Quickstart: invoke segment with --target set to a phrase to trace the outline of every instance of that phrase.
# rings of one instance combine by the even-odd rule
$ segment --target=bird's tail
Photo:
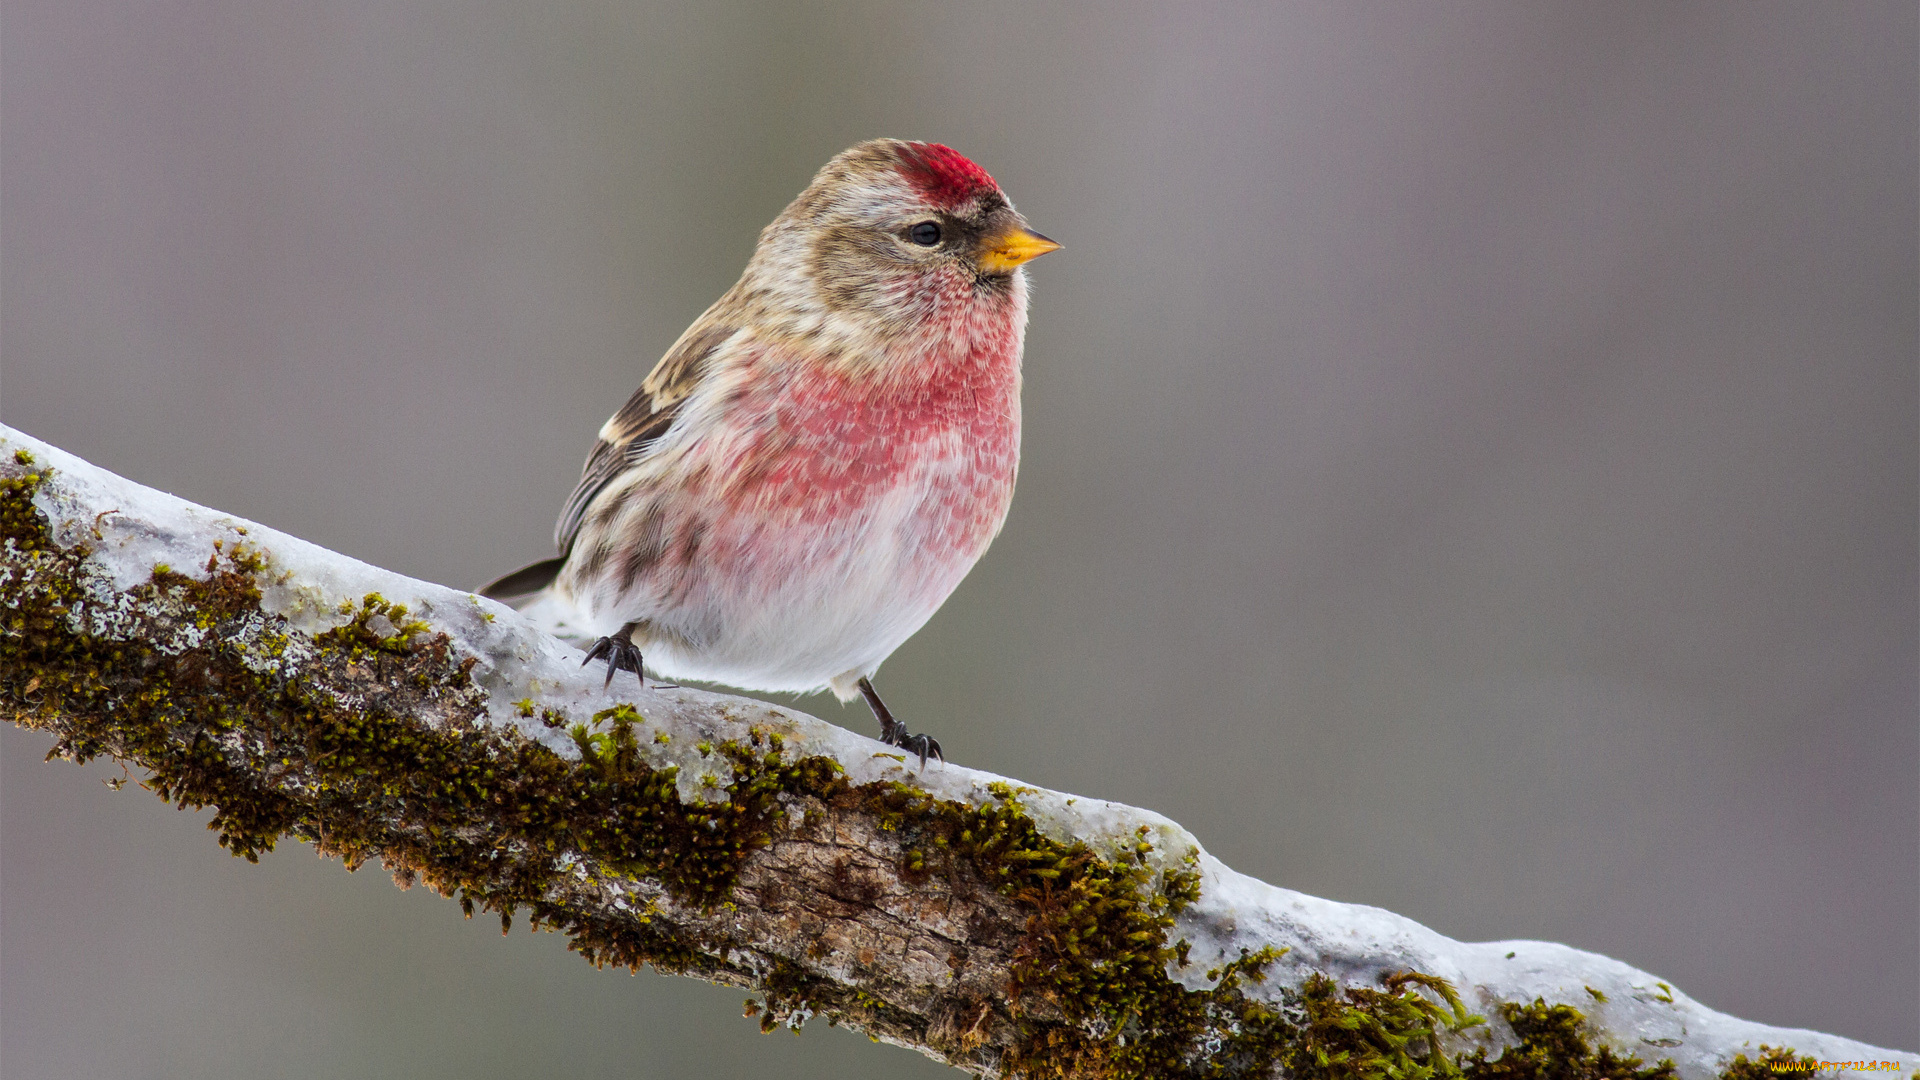
[[[497,579],[477,590],[478,594],[517,607],[521,606],[513,601],[527,599],[547,588],[553,583],[565,561],[564,557],[557,557],[538,562]]]
[[[550,589],[565,561],[562,557],[541,561],[507,575],[477,590],[478,594],[503,603],[513,608],[535,626],[578,647],[600,636],[592,632],[593,621],[569,601]]]

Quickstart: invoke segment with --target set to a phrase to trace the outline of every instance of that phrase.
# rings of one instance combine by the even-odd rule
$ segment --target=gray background
[[[1309,893],[1392,908],[1460,938],[1547,937],[1623,958],[1736,1015],[1920,1049],[1920,723],[1916,723],[1916,7],[1912,4],[1258,6],[660,5],[621,2],[6,0],[0,55],[0,418],[129,476],[404,572],[467,587],[537,557],[594,432],[676,334],[736,277],[760,229],[835,150],[875,134],[944,140],[978,159],[1064,251],[1036,265],[1021,486],[1006,532],[943,612],[880,673],[889,701],[966,763],[1170,813],[1236,868]],[[47,738],[5,730],[0,1065],[8,1077],[937,1076],[937,1066],[836,1030],[760,1037],[731,990],[592,970],[549,935],[514,934],[291,845],[251,868],[146,792],[101,787],[115,769],[39,763]],[[866,731],[865,712],[814,699],[806,707]]]

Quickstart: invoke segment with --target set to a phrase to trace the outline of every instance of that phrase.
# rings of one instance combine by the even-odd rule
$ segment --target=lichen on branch
[[[179,806],[208,807],[222,846],[253,861],[291,837],[357,867],[376,858],[404,885],[424,884],[477,913],[554,928],[593,964],[658,968],[744,988],[763,1029],[842,1023],[981,1075],[1546,1080],[1670,1080],[1792,1068],[1797,1060],[1913,1060],[1829,1036],[1762,1028],[1711,1012],[1625,965],[1544,943],[1457,944],[1384,912],[1301,897],[1232,873],[1166,818],[951,766],[922,771],[881,745],[786,709],[692,690],[645,688],[624,674],[609,696],[567,647],[497,604],[381,571],[278,533],[131,484],[6,428],[0,428],[0,703],[13,723],[51,733],[56,757],[116,759],[144,769],[148,788]]]

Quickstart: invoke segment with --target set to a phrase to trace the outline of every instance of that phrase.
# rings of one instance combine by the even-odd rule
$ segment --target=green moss
[[[30,452],[20,448],[11,458],[22,471],[0,478],[0,537],[4,537],[15,551],[26,553],[58,549],[53,545],[44,519],[31,500],[45,479],[46,470],[35,470],[35,459]]]
[[[917,1019],[874,995],[815,976],[797,963],[781,958],[761,978],[762,1001],[748,1000],[745,1011],[749,1018],[757,1016],[763,1033],[785,1028],[797,1034],[808,1020],[817,1015],[823,1016],[832,1026],[846,1023],[870,1030],[885,1025],[898,1030],[912,1026]]]
[[[1289,1075],[1304,1080],[1428,1080],[1433,1077],[1460,1077],[1461,1071],[1441,1048],[1441,1035],[1483,1023],[1483,1018],[1469,1013],[1448,981],[1413,972],[1390,974],[1382,979],[1383,990],[1364,987],[1341,988],[1323,975],[1309,976],[1297,999],[1302,1021],[1284,1059]]]
[[[260,567],[258,555],[237,545],[233,552],[223,552],[217,545],[205,568],[207,576],[203,581],[177,572],[164,564],[156,564],[150,579],[136,594],[139,600],[155,604],[177,603],[192,611],[196,627],[206,629],[257,610],[261,595],[256,576]]]
[[[1750,1060],[1745,1054],[1737,1055],[1720,1074],[1721,1080],[1780,1080],[1784,1078],[1806,1080],[1818,1071],[1818,1061],[1812,1057],[1798,1056],[1789,1049],[1775,1048],[1762,1044],[1758,1061]]]
[[[393,604],[377,593],[368,593],[357,606],[345,601],[339,607],[339,613],[350,617],[345,624],[320,634],[315,643],[323,648],[337,649],[356,659],[371,651],[383,652],[392,655],[406,655],[410,650],[413,636],[429,634],[431,629],[427,621],[408,618],[409,612],[405,605]]]
[[[1537,998],[1531,1005],[1505,1003],[1499,1008],[1502,1017],[1521,1041],[1490,1062],[1483,1051],[1462,1064],[1468,1080],[1674,1080],[1673,1063],[1665,1060],[1648,1067],[1637,1056],[1618,1056],[1608,1047],[1593,1048],[1583,1033],[1584,1016],[1568,1005],[1549,1005]]]
[[[859,808],[885,832],[898,834],[902,852],[899,872],[910,882],[937,875],[952,883],[974,882],[997,891],[1026,916],[1013,957],[1005,1011],[1022,1035],[999,1064],[1008,1075],[1072,1075],[1104,1069],[1107,1075],[1154,1075],[1158,1066],[1219,1050],[1220,1035],[1255,1038],[1262,1006],[1238,992],[1242,977],[1257,977],[1274,956],[1262,953],[1228,965],[1211,990],[1194,995],[1167,977],[1166,968],[1180,948],[1168,939],[1176,913],[1198,896],[1198,874],[1190,864],[1165,872],[1154,871],[1145,827],[1122,859],[1104,858],[1083,842],[1059,842],[1044,836],[1020,802],[1024,790],[998,782],[989,786],[993,799],[982,807],[941,800],[906,784],[874,785],[855,794]],[[1166,1022],[1176,1008],[1190,1021],[1176,1029]],[[769,1014],[778,1013],[782,1003],[769,1001]]]

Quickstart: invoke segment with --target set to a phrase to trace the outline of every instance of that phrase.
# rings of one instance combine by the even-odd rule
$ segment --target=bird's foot
[[[618,670],[632,671],[645,687],[641,652],[631,639],[633,623],[623,627],[613,635],[598,639],[587,653],[582,666],[589,664],[597,659],[604,659],[608,666],[604,687],[609,687],[614,673]]]
[[[946,763],[938,741],[925,734],[911,734],[903,723],[894,718],[867,678],[858,680],[858,686],[881,725],[880,739],[883,743],[900,748],[918,756],[920,765],[924,769],[928,757],[934,757]]]
[[[895,721],[890,730],[883,730],[881,741],[918,756],[920,766],[924,768],[929,756],[945,762],[939,741],[926,734],[910,734],[904,724]]]

